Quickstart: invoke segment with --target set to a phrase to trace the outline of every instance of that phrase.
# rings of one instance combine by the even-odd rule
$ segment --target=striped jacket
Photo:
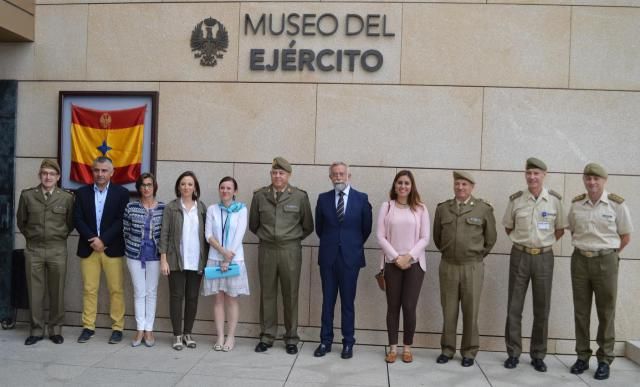
[[[144,227],[146,214],[146,210],[143,206],[140,201],[135,201],[127,204],[124,215],[123,222],[123,231],[125,243],[125,254],[127,258],[138,260],[141,250],[141,245],[144,234]],[[159,202],[157,206],[153,209],[153,216],[151,222],[151,234],[156,246],[159,246],[163,213],[165,207],[165,203]]]

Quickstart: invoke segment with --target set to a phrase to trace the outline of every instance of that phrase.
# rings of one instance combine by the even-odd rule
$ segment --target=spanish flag
[[[93,183],[92,168],[93,161],[98,157],[103,156],[109,157],[113,162],[114,168],[114,174],[111,181],[117,184],[135,182],[141,171],[145,112],[146,114],[146,105],[130,109],[106,111],[89,109],[72,104],[71,143],[72,155],[70,179],[79,182],[87,184]]]

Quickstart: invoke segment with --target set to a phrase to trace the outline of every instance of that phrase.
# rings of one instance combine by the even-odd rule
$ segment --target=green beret
[[[546,172],[547,171],[547,167],[545,163],[541,160],[534,157],[532,157],[527,159],[526,164],[526,168],[524,169],[538,169],[542,170]]]
[[[43,159],[43,160],[40,166],[40,170],[46,168],[55,170],[59,175],[61,172],[61,170],[59,165],[57,161],[50,159]]]
[[[287,160],[282,157],[277,157],[273,159],[272,165],[272,169],[280,169],[285,171],[289,173],[292,173],[292,168],[290,164]]]
[[[608,178],[608,174],[606,170],[600,165],[596,163],[589,163],[585,166],[583,174],[585,175],[592,176],[596,176],[604,178]]]
[[[468,181],[473,184],[475,184],[475,181],[473,177],[470,173],[463,171],[453,171],[453,176],[454,180],[461,179],[467,180]]]

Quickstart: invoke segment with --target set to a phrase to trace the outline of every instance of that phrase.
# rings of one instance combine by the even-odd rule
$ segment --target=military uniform
[[[456,335],[458,316],[458,311],[461,305],[463,316],[463,333],[461,353],[464,358],[474,359],[479,349],[479,337],[477,320],[484,273],[483,259],[491,250],[497,240],[496,227],[493,209],[489,203],[471,196],[465,203],[458,203],[455,198],[439,204],[435,213],[433,233],[433,241],[442,254],[439,270],[441,301],[443,312],[443,333],[441,339],[442,354],[450,358],[454,356],[456,349]]]
[[[629,209],[621,196],[609,193],[605,190],[597,203],[592,203],[587,194],[578,195],[572,201],[568,217],[570,230],[572,234],[572,243],[575,248],[571,258],[571,274],[573,294],[576,341],[576,351],[579,359],[588,362],[592,352],[590,346],[590,324],[592,301],[594,293],[599,323],[596,340],[599,347],[596,353],[599,363],[610,363],[614,360],[615,329],[615,316],[619,262],[618,249],[620,245],[620,235],[630,234],[633,230]]]
[[[73,195],[55,186],[46,198],[44,188],[40,185],[22,191],[19,201],[17,216],[17,226],[26,238],[25,261],[31,311],[31,336],[43,336],[45,323],[43,312],[44,307],[45,287],[48,288],[50,302],[48,324],[48,332],[50,336],[61,334],[61,329],[64,322],[64,287],[67,264],[67,237],[73,229]]]
[[[285,332],[284,340],[286,344],[296,344],[300,341],[297,334],[298,316],[298,294],[301,265],[301,241],[313,231],[313,220],[309,200],[306,192],[290,185],[281,192],[277,192],[270,184],[255,191],[252,200],[249,219],[249,229],[260,238],[258,263],[261,288],[260,320],[261,324],[261,342],[271,346],[277,334],[277,292],[279,279],[283,299]]]
[[[532,359],[543,359],[547,351],[548,319],[550,307],[554,260],[552,245],[556,242],[555,231],[567,227],[560,195],[554,191],[543,188],[537,199],[527,190],[517,192],[511,195],[502,223],[504,227],[511,230],[509,237],[513,243],[510,259],[507,317],[505,329],[505,338],[508,355],[515,358],[519,357],[522,351],[521,324],[524,302],[530,280],[532,284],[533,310],[534,319],[531,336],[530,353]]]

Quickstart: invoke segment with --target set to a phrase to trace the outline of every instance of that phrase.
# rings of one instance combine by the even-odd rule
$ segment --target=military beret
[[[468,181],[473,184],[475,184],[475,181],[473,177],[470,173],[463,171],[453,171],[453,176],[454,180],[459,179],[463,179]]]
[[[61,171],[61,170],[59,165],[57,161],[50,159],[43,159],[43,160],[40,166],[40,169],[46,168],[55,170],[59,175]]]
[[[282,157],[277,157],[273,159],[272,165],[272,169],[280,169],[285,171],[289,173],[292,173],[292,168],[290,164],[287,160]]]
[[[524,169],[539,169],[545,171],[547,171],[547,167],[545,163],[541,160],[534,157],[533,157],[526,159],[526,168]]]
[[[583,174],[585,175],[596,176],[604,178],[608,178],[608,174],[606,170],[600,165],[596,163],[589,163],[585,166]]]

